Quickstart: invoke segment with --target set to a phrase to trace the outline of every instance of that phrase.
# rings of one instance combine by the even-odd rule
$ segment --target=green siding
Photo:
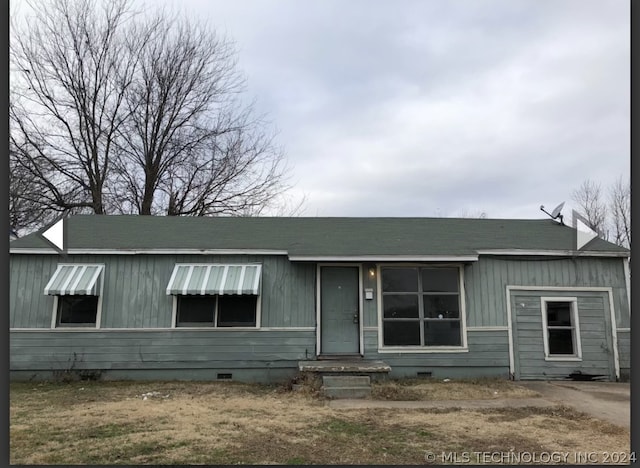
[[[316,327],[316,263],[289,262],[286,256],[234,255],[68,255],[21,255],[10,256],[10,328],[50,328],[54,297],[44,295],[44,288],[59,263],[100,263],[105,264],[101,328],[166,329],[149,331],[11,331],[11,369],[17,372],[45,371],[66,368],[74,355],[83,357],[81,367],[111,369],[113,375],[127,371],[139,376],[171,371],[176,375],[204,375],[208,369],[266,369],[282,365],[289,373],[298,361],[315,357],[315,334],[313,330],[268,331],[208,330],[204,331],[170,330],[173,300],[165,291],[175,263],[262,263],[261,302],[261,327]],[[617,328],[630,327],[623,259],[597,258],[550,258],[526,259],[482,256],[479,261],[466,265],[464,271],[467,327],[507,327],[506,286],[612,287]],[[365,262],[362,266],[363,287],[374,289],[374,300],[363,300],[364,345],[366,358],[383,360],[393,366],[392,376],[415,376],[415,372],[432,372],[436,375],[507,375],[509,367],[508,335],[506,330],[479,331],[469,330],[467,336],[469,353],[378,353],[378,303],[377,276],[370,277],[368,269],[377,265]],[[596,366],[604,366],[597,349],[604,335],[611,336],[606,293],[544,291],[544,295],[568,295],[580,297],[579,311],[602,311],[605,316],[580,316],[584,358]],[[534,321],[529,324],[539,330],[530,335],[514,333],[514,350],[517,356],[534,361],[539,358],[536,346],[542,346],[541,324]],[[630,368],[630,340],[628,332],[618,332],[621,370]],[[528,307],[540,309],[539,292],[528,291],[523,294]],[[559,366],[564,375],[572,372]]]
[[[519,260],[515,259],[482,256],[479,261],[465,266],[465,281],[467,312],[467,326],[475,327],[490,326],[507,326],[506,285],[523,286],[586,287],[612,287],[617,327],[629,327],[630,319],[627,297],[623,259],[590,257],[578,258],[553,258]]]
[[[197,331],[185,330],[147,331],[10,331],[11,350],[10,367],[11,371],[46,371],[76,369],[125,370],[160,369],[244,369],[269,367],[276,368],[295,368],[299,360],[308,359],[315,355],[315,335],[313,331],[238,331],[216,330]]]
[[[51,261],[55,257],[38,255],[29,255],[27,256],[10,256],[10,327],[26,327],[49,328],[51,324],[54,298],[44,294],[44,289],[47,283],[57,268],[57,261]]]
[[[74,255],[64,259],[64,263],[105,263],[101,328],[171,328],[173,297],[166,295],[166,289],[175,263],[263,263],[261,298],[262,327],[315,327],[315,264],[292,264],[285,256],[257,256],[235,255],[230,256],[190,255],[104,255],[100,256]],[[10,328],[50,328],[53,310],[53,297],[44,295],[44,289],[62,258],[51,255],[12,255],[10,259]]]
[[[512,296],[513,332],[515,365],[515,379],[563,379],[575,371],[591,374],[607,376],[611,380],[615,379],[615,370],[608,294],[600,292],[566,291],[513,291]],[[546,361],[544,355],[541,297],[577,297],[578,316],[582,354],[582,361]]]
[[[620,359],[620,363],[621,375],[623,369],[627,371],[627,375],[630,371],[631,365],[630,355],[631,357],[631,335],[630,331],[622,331],[618,330],[617,333],[618,346]]]
[[[365,357],[369,359],[379,359],[388,363],[392,368],[391,376],[416,376],[414,372],[432,372],[436,375],[446,375],[455,376],[466,375],[470,377],[481,375],[508,375],[509,369],[508,332],[504,330],[480,331],[468,331],[467,338],[469,351],[452,353],[378,353],[378,331],[365,331]]]

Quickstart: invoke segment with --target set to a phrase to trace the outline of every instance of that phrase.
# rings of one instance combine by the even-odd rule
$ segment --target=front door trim
[[[317,314],[316,327],[316,347],[317,351],[316,355],[322,354],[321,343],[321,322],[322,318],[321,309],[321,285],[322,287],[321,270],[322,267],[358,267],[358,311],[359,351],[359,355],[364,356],[364,348],[363,343],[364,339],[363,334],[363,287],[362,264],[358,263],[317,263],[316,276],[316,310]]]

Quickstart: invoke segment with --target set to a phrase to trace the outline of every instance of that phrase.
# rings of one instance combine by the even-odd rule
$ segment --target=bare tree
[[[254,117],[251,105],[244,105],[239,97],[244,90],[244,80],[236,69],[236,53],[232,43],[201,23],[169,16],[163,12],[147,18],[132,11],[127,0],[99,3],[95,0],[51,0],[30,5],[37,12],[26,27],[12,27],[11,69],[23,71],[10,92],[10,139],[15,151],[15,163],[39,198],[32,201],[47,210],[104,213],[170,214],[175,215],[258,214],[288,188],[283,153],[275,144],[264,121]]]
[[[129,197],[123,207],[144,214],[164,213],[174,215],[256,214],[285,188],[284,179],[283,154],[265,133],[263,123],[253,118],[251,106],[243,106],[235,96],[244,89],[244,81],[236,70],[236,56],[232,43],[216,35],[214,30],[204,25],[162,15],[154,19],[153,37],[140,52],[139,69],[133,85],[127,91],[126,98],[131,117],[121,131],[122,158],[118,173]]]
[[[630,248],[631,242],[631,194],[630,183],[621,176],[608,189],[608,198],[607,192],[603,192],[600,185],[590,180],[584,181],[579,188],[573,191],[572,198],[577,204],[577,210],[587,221],[588,227],[595,231],[602,238],[613,242],[623,247]]]
[[[610,187],[610,208],[613,237],[613,241],[617,244],[629,248],[631,244],[631,193],[630,182],[624,180],[622,176]]]
[[[609,230],[607,224],[607,218],[606,214],[607,210],[606,202],[603,198],[600,184],[589,180],[585,180],[580,187],[572,192],[572,198],[578,205],[578,211],[587,221],[588,227],[597,233],[603,239],[608,240],[609,234]]]
[[[10,226],[17,234],[30,232],[44,223],[53,220],[53,212],[44,208],[41,202],[41,194],[37,186],[32,183],[31,177],[30,173],[21,166],[14,149],[10,144],[9,151],[9,218]]]
[[[123,104],[124,92],[131,78],[135,65],[127,56],[121,31],[129,17],[125,0],[117,0],[103,3],[100,10],[92,0],[52,0],[44,9],[40,3],[31,5],[36,13],[26,26],[14,25],[10,51],[13,68],[24,72],[12,89],[10,107],[10,140],[15,149],[17,161],[22,170],[31,175],[34,184],[42,193],[41,203],[44,208],[56,210],[86,209],[99,214],[107,212],[106,188],[115,150],[114,143],[118,129],[125,117]]]

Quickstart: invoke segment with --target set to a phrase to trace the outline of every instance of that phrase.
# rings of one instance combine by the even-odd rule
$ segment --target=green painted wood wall
[[[11,372],[20,372],[26,377],[43,372],[91,369],[100,369],[112,374],[116,371],[123,376],[129,370],[129,378],[136,378],[148,370],[158,371],[154,375],[167,377],[194,374],[198,371],[200,376],[216,379],[216,372],[236,374],[241,371],[246,375],[251,369],[255,375],[264,375],[264,370],[273,369],[288,370],[291,375],[295,373],[298,361],[312,358],[315,354],[315,331],[294,330],[290,331],[258,330],[253,331],[227,330],[179,330],[149,331],[139,330],[117,331],[35,331],[12,331],[10,335],[11,357]]]
[[[221,256],[183,255],[109,255],[97,256],[75,255],[65,258],[51,255],[11,255],[10,260],[10,328],[50,328],[53,310],[53,297],[43,295],[44,288],[54,272],[58,263],[105,263],[101,328],[171,328],[173,298],[166,295],[166,289],[175,263],[251,263],[258,262],[263,264],[261,304],[263,327],[315,327],[315,264],[290,263],[285,256],[257,256],[243,255]]]
[[[623,264],[624,259],[591,257],[573,258],[548,257],[540,260],[518,260],[505,257],[488,257],[482,256],[479,261],[465,267],[465,281],[467,312],[467,326],[507,326],[506,305],[506,285],[581,287],[612,287],[617,326],[621,328],[629,327],[630,319],[626,288],[625,274]]]
[[[439,353],[395,353],[378,352],[378,330],[365,330],[365,357],[373,359],[379,359],[389,363],[396,372],[405,372],[399,368],[406,367],[413,369],[420,369],[424,371],[435,370],[439,368],[494,368],[506,376],[509,372],[508,334],[506,330],[478,331],[469,331],[467,336],[469,352]]]
[[[10,259],[10,327],[15,329],[30,328],[50,329],[54,297],[44,295],[43,290],[59,262],[105,263],[102,320],[101,327],[126,331],[11,331],[11,370],[30,372],[37,368],[58,369],[75,356],[82,355],[84,366],[110,369],[113,373],[133,371],[135,375],[161,375],[167,369],[178,375],[203,375],[210,369],[255,369],[253,376],[279,362],[287,372],[293,372],[297,361],[315,357],[316,295],[316,265],[312,263],[292,263],[284,256],[120,255],[86,256],[12,255]],[[507,375],[509,366],[506,285],[581,287],[612,287],[617,328],[629,328],[629,312],[622,260],[601,258],[559,258],[532,260],[481,256],[480,261],[464,266],[466,313],[469,353],[378,353],[378,303],[377,278],[369,276],[369,268],[376,268],[376,263],[362,264],[363,286],[374,290],[374,300],[363,300],[363,320],[365,357],[389,362],[397,376],[415,376],[417,372],[434,371],[450,375]],[[220,330],[193,331],[171,330],[172,298],[164,293],[175,263],[208,263],[263,263],[261,305],[263,327],[302,328],[298,330],[258,330],[254,331]],[[621,330],[618,334],[621,369],[629,369],[630,333]],[[501,330],[477,330],[478,327],[505,327]]]
[[[562,379],[577,371],[588,374],[606,376],[610,380],[615,380],[615,366],[608,293],[579,291],[567,292],[545,291],[514,291],[512,295],[513,335],[515,355],[515,374],[517,379]],[[546,361],[544,355],[541,297],[576,297],[582,354],[582,361]]]

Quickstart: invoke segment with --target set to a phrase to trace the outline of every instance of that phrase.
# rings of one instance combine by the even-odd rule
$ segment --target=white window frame
[[[51,329],[64,330],[78,330],[78,331],[94,329],[100,329],[104,291],[104,278],[106,269],[104,264],[65,264],[63,265],[84,266],[94,266],[99,265],[103,267],[99,277],[100,285],[97,305],[96,318],[96,322],[95,326],[72,326],[57,325],[58,311],[59,295],[53,295],[53,308],[51,324]]]
[[[377,265],[377,286],[378,332],[378,353],[464,353],[469,352],[467,340],[466,313],[466,295],[464,283],[464,264],[440,264],[418,263],[385,263]],[[461,346],[384,346],[383,337],[383,310],[382,277],[382,269],[388,267],[431,268],[458,268],[459,273],[458,278],[460,310]]]
[[[256,326],[219,327],[217,324],[218,318],[218,300],[221,295],[210,295],[215,297],[215,304],[213,326],[193,327],[183,327],[177,325],[177,319],[178,297],[204,297],[207,295],[173,295],[172,312],[171,329],[180,330],[223,330],[227,331],[232,330],[255,330],[261,328],[261,292],[262,286],[260,286],[260,293],[256,297]]]
[[[568,297],[564,296],[556,297],[543,297],[540,298],[541,302],[542,328],[545,361],[582,361],[581,335],[580,332],[578,306],[577,301],[577,297]],[[547,316],[547,302],[561,302],[570,303],[570,316],[572,324],[574,350],[574,354],[570,355],[551,355],[549,349],[548,323]]]

